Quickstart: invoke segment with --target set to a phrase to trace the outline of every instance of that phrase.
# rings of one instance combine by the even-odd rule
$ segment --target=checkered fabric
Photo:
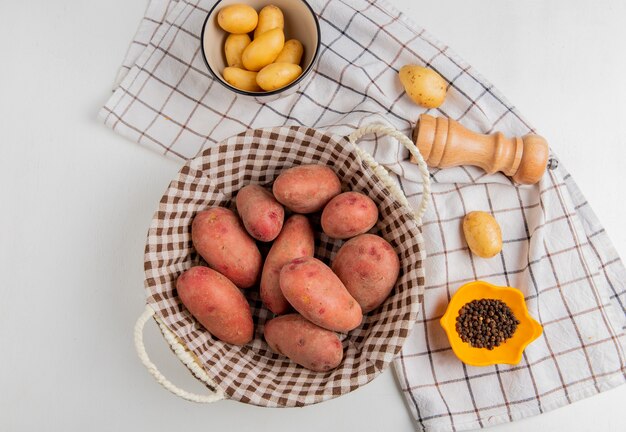
[[[420,315],[394,366],[400,386],[419,430],[448,431],[478,428],[539,414],[624,383],[626,379],[625,343],[626,313],[626,271],[607,235],[562,163],[557,169],[548,172],[537,185],[516,187],[503,174],[488,175],[473,166],[431,171],[433,200],[424,218],[426,284]],[[223,140],[249,128],[294,125],[345,135],[362,125],[382,122],[409,134],[419,113],[447,116],[476,131],[486,133],[501,131],[508,135],[522,135],[535,130],[491,84],[449,50],[384,1],[310,0],[321,24],[322,42],[320,57],[311,80],[296,94],[265,104],[239,98],[211,79],[201,59],[199,37],[203,20],[214,2],[198,0],[151,0],[151,21],[142,25],[135,43],[146,48],[131,50],[125,62],[130,68],[99,115],[106,125],[134,141],[172,157],[189,160]],[[525,294],[531,315],[543,324],[545,334],[527,348],[519,365],[502,365],[478,368],[462,365],[453,355],[438,321],[450,297],[461,284],[476,279],[517,287]],[[408,100],[396,76],[400,67],[407,63],[426,65],[438,71],[449,83],[448,99],[440,109],[425,111]],[[504,244],[502,253],[489,261],[471,255],[462,237],[460,222],[463,215],[472,210],[492,211],[502,228]],[[371,137],[360,144],[394,174],[412,206],[417,206],[422,192],[418,170],[408,162],[408,153],[392,139]],[[231,379],[244,379],[241,368],[225,371]]]
[[[373,379],[396,357],[418,316],[424,286],[422,237],[410,208],[400,205],[394,195],[367,164],[357,157],[351,144],[343,137],[334,138],[313,129],[294,126],[261,130],[249,130],[208,149],[184,166],[163,197],[149,231],[145,254],[146,289],[148,302],[163,321],[196,356],[229,398],[262,406],[300,406],[320,402],[349,392]],[[197,264],[206,265],[194,250],[191,239],[191,223],[196,213],[213,206],[235,207],[234,199],[239,189],[248,184],[258,184],[271,188],[273,181],[282,171],[293,166],[306,163],[329,165],[343,181],[342,189],[364,192],[377,203],[380,215],[376,232],[391,243],[401,260],[401,272],[392,294],[379,308],[365,316],[361,326],[347,334],[341,334],[344,350],[344,359],[339,367],[326,373],[309,371],[272,352],[263,337],[264,325],[274,315],[262,305],[258,290],[244,290],[250,304],[255,325],[255,334],[252,342],[242,347],[219,341],[203,328],[189,313],[179,300],[175,287],[177,277],[185,270]],[[316,257],[330,264],[344,241],[329,238],[322,231],[318,213],[310,218],[316,233]]]

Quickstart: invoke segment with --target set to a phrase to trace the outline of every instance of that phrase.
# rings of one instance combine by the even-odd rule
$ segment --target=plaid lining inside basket
[[[263,406],[299,406],[320,402],[348,392],[370,381],[384,369],[397,355],[417,317],[423,292],[424,280],[422,265],[422,238],[410,209],[400,205],[386,186],[355,153],[345,138],[337,139],[309,128],[291,127],[248,131],[207,150],[184,166],[163,197],[149,232],[145,256],[146,286],[148,301],[162,320],[198,358],[207,371],[231,399]],[[255,338],[250,344],[240,347],[224,343],[212,337],[187,311],[178,299],[175,289],[176,278],[183,270],[203,262],[192,247],[190,231],[191,221],[197,212],[212,206],[227,206],[233,208],[233,199],[239,189],[247,184],[260,184],[269,187],[280,172],[293,165],[316,163],[331,166],[342,180],[343,189],[364,192],[378,204],[380,219],[376,229],[393,246],[401,261],[400,277],[391,295],[382,306],[365,316],[362,325],[348,334],[340,335],[344,349],[344,360],[337,369],[324,373],[311,372],[272,352],[263,339],[264,323],[274,315],[263,307],[258,294],[258,287],[243,291],[251,304],[255,325]],[[312,215],[311,220],[316,230],[316,256],[329,264],[343,242],[325,236],[319,227],[319,215]]]

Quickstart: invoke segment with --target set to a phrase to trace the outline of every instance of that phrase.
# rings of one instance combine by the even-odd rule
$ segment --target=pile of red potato
[[[178,296],[191,314],[216,338],[232,344],[244,345],[253,339],[254,326],[249,304],[239,288],[248,289],[260,282],[260,294],[263,304],[277,316],[265,323],[264,336],[272,350],[311,370],[328,371],[338,366],[343,358],[343,346],[336,332],[347,333],[360,325],[364,314],[380,306],[390,293],[398,278],[400,262],[391,245],[381,237],[367,233],[378,222],[378,208],[370,198],[359,192],[341,192],[341,182],[331,168],[321,165],[302,165],[285,170],[276,178],[271,192],[258,185],[247,185],[238,192],[236,199],[237,215],[227,208],[216,207],[197,213],[192,224],[192,240],[195,248],[210,267],[198,266],[187,269],[177,280]],[[321,211],[321,227],[327,236],[337,239],[349,239],[339,250],[330,267],[314,257],[314,232],[306,215]],[[262,242],[273,242],[264,262],[255,240]],[[285,207],[293,213],[285,221]]]

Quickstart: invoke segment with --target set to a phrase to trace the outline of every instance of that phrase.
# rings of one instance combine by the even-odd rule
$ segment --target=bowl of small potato
[[[208,69],[217,82],[235,93],[265,102],[289,95],[303,87],[310,77],[318,56],[320,44],[320,29],[318,20],[310,5],[303,0],[219,0],[211,9],[204,23],[201,38],[202,55]]]

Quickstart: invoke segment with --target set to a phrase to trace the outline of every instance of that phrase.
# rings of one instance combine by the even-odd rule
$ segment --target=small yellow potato
[[[224,48],[225,50],[225,54],[228,66],[240,68],[243,68],[242,55],[244,49],[252,42],[248,34],[230,34],[226,39]]]
[[[258,24],[254,32],[254,37],[255,39],[262,34],[266,32],[275,28],[284,29],[284,17],[281,9],[274,5],[269,5],[262,8],[258,16]]]
[[[239,34],[243,34],[251,32],[257,27],[258,19],[258,15],[255,9],[248,5],[242,4],[234,4],[225,7],[220,10],[217,18],[219,26],[224,30],[230,33]]]
[[[242,61],[245,68],[250,71],[259,71],[264,67],[274,62],[278,55],[282,50],[284,46],[284,34],[282,29],[276,28],[262,34],[253,40],[244,50],[242,56]]]
[[[417,104],[427,108],[436,108],[443,104],[446,97],[447,87],[447,82],[434,70],[416,65],[404,65],[399,72],[399,78],[406,92],[413,101]]]
[[[270,91],[284,87],[299,77],[302,72],[300,65],[289,63],[273,63],[266,66],[258,72],[256,79],[258,84],[263,90]]]
[[[256,79],[258,73],[234,67],[226,67],[223,72],[223,79],[233,86],[241,90],[253,92],[260,92],[263,90],[258,85]]]
[[[500,226],[492,215],[488,213],[480,211],[474,211],[467,214],[463,220],[463,231],[467,242],[471,251],[478,256],[485,258],[490,258],[498,254],[502,248],[502,236]]]
[[[276,59],[274,63],[290,63],[298,65],[300,64],[303,53],[303,46],[300,41],[294,39],[290,39],[285,43],[283,48]]]

